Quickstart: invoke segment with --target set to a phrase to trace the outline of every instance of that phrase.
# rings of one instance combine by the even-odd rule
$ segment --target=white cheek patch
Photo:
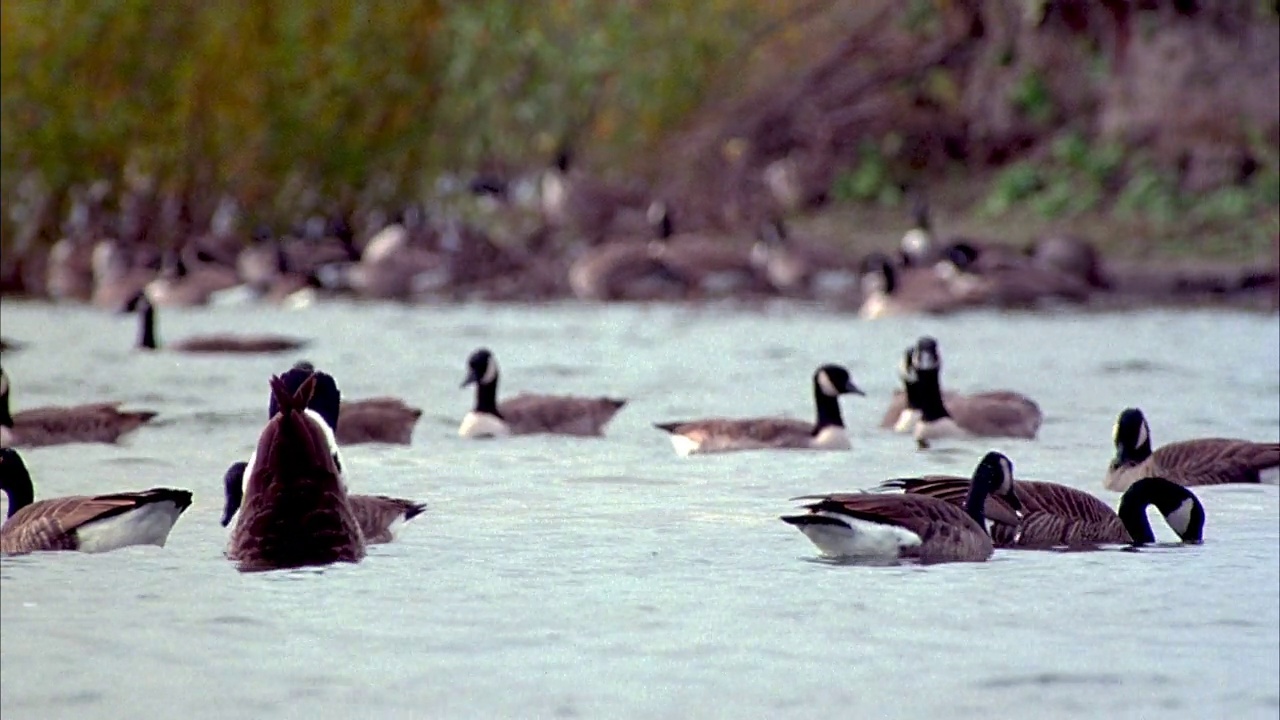
[[[1174,510],[1165,517],[1170,526],[1181,536],[1188,530],[1192,517],[1195,505],[1195,501],[1191,498],[1187,498]]]
[[[936,354],[932,353],[922,353],[917,351],[913,357],[913,364],[916,369],[921,370],[934,370],[938,368],[938,358]]]
[[[932,241],[928,232],[919,228],[912,228],[905,233],[901,241],[901,247],[909,254],[915,256],[920,256],[926,253],[932,245]]]
[[[1145,417],[1141,423],[1138,435],[1137,447],[1145,447],[1149,442],[1149,429]]]
[[[834,397],[839,395],[839,391],[829,377],[827,372],[824,370],[818,373],[817,381],[820,391],[825,395]]]
[[[906,382],[914,382],[917,378],[915,370],[911,360],[911,355],[909,354],[903,357],[899,364],[898,369],[899,377]]]
[[[1003,495],[1012,492],[1013,474],[1012,463],[1007,458],[1001,457],[1000,462],[1002,477],[1000,491]]]
[[[481,384],[492,384],[497,380],[498,372],[497,362],[491,357],[488,362],[484,373],[481,379]]]

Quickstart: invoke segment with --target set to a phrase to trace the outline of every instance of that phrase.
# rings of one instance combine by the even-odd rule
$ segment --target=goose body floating
[[[545,433],[581,436],[603,436],[604,427],[626,403],[624,399],[524,393],[497,403],[499,371],[496,359],[488,349],[482,348],[472,353],[468,360],[468,373],[461,387],[476,385],[476,400],[472,410],[465,415],[458,430],[459,436],[469,438],[488,438],[515,435]]]
[[[191,503],[192,494],[185,490],[165,488],[91,496],[68,496],[35,501],[32,481],[28,470],[20,455],[12,448],[0,448],[0,487],[8,498],[8,514],[4,525],[0,527],[0,551],[7,555],[44,551],[105,552],[133,545],[154,545],[163,547],[175,523]]]
[[[926,564],[948,562],[984,562],[993,555],[994,545],[986,529],[988,500],[995,496],[1003,500],[1008,513],[1004,519],[1016,524],[1020,505],[1013,491],[1013,469],[1008,457],[991,451],[979,463],[966,489],[963,503],[958,504],[920,494],[852,493],[806,496],[793,499],[814,501],[803,506],[809,513],[781,517],[783,521],[799,529],[825,556],[874,564],[893,564],[905,557]]]
[[[838,401],[839,396],[846,394],[865,395],[853,382],[847,369],[840,365],[828,364],[820,367],[814,372],[812,384],[817,416],[813,423],[786,417],[726,418],[712,418],[661,423],[656,423],[655,427],[668,433],[676,453],[681,456],[736,451],[770,449],[844,450],[851,448]]]

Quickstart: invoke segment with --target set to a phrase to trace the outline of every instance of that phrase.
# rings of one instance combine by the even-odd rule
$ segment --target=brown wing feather
[[[383,496],[359,495],[350,495],[348,499],[353,513],[365,537],[366,542],[371,544],[391,542],[393,538],[389,527],[402,517],[407,520],[420,513],[426,506],[406,499]]]
[[[884,428],[894,428],[903,411],[907,410],[907,401],[905,392],[901,390],[896,390],[891,398],[889,404],[881,421],[879,427]]]
[[[659,427],[673,434],[685,435],[696,440],[704,440],[708,438],[722,438],[749,441],[772,447],[806,447],[812,438],[813,424],[791,418],[761,417],[737,419],[716,418],[660,424]]]
[[[992,541],[983,528],[961,508],[947,501],[923,495],[907,494],[856,493],[831,495],[805,507],[815,511],[834,511],[872,522],[895,524],[911,531],[921,538],[921,544],[913,553],[922,562],[982,561],[988,559],[993,551]]]
[[[968,496],[971,480],[960,476],[928,475],[922,477],[896,479],[888,482],[884,487],[899,487],[909,494],[916,494],[944,500],[963,509]],[[984,512],[988,520],[997,525],[1002,525],[1015,530],[1020,522],[1017,514],[1012,507],[1000,497],[988,495],[984,504]],[[1020,488],[1021,484],[1014,486]]]
[[[524,393],[503,401],[499,406],[499,411],[515,434],[552,433],[586,436],[602,435],[604,427],[625,404],[625,400],[602,397],[588,397],[541,395]]]
[[[1232,483],[1260,483],[1260,471],[1280,466],[1280,444],[1221,438],[1206,438],[1172,443],[1158,448],[1149,459],[1146,474],[1164,477],[1173,482],[1186,486]]]

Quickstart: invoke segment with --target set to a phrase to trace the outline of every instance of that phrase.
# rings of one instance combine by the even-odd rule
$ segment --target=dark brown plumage
[[[980,525],[962,509],[945,501],[925,496],[905,495],[884,495],[869,493],[827,495],[804,507],[812,513],[829,512],[879,524],[888,524],[904,528],[920,537],[920,544],[903,552],[904,556],[917,558],[922,563],[986,561],[994,553],[992,540]]]
[[[472,411],[465,415],[458,430],[461,437],[494,437],[525,434],[546,433],[582,436],[603,436],[604,427],[627,402],[623,399],[523,393],[500,403],[496,401],[499,372],[496,359],[489,350],[480,347],[467,358],[468,373],[461,387],[476,384],[476,401]]]
[[[124,435],[135,430],[155,417],[157,413],[150,411],[121,411],[119,402],[96,403],[73,406],[43,406],[14,413],[10,412],[10,381],[4,370],[0,368],[0,446],[37,447],[73,443],[115,443]]]
[[[93,496],[68,496],[33,502],[34,494],[30,475],[20,456],[11,448],[1,448],[0,453],[0,487],[9,497],[8,518],[0,529],[0,553],[21,554],[40,551],[74,551],[103,552],[130,545],[152,544],[163,546],[174,523],[191,503],[190,491],[166,488]],[[110,532],[97,533],[109,520],[115,523]],[[145,519],[139,515],[144,512],[150,514]]]
[[[412,431],[422,414],[422,410],[408,405],[400,399],[391,397],[372,398],[342,402],[335,434],[339,445],[371,443],[411,444]]]
[[[315,386],[315,377],[308,378],[296,393],[290,394],[279,377],[271,378],[271,389],[280,411],[270,419],[259,437],[254,466],[245,488],[243,508],[231,538],[227,555],[243,572],[360,561],[365,556],[365,542],[352,509],[336,463],[336,447],[331,446],[322,422],[304,413]]]
[[[1084,548],[1105,544],[1127,544],[1137,542],[1152,542],[1152,533],[1145,515],[1145,506],[1155,504],[1185,542],[1200,542],[1205,513],[1197,497],[1162,478],[1150,478],[1143,484],[1135,484],[1121,500],[1121,515],[1090,493],[1057,483],[1019,480],[1013,483],[1013,490],[1021,504],[1023,513],[1020,520],[1010,516],[1011,509],[999,497],[988,497],[986,506],[991,524],[990,533],[995,546],[1034,549],[1061,547]],[[951,476],[924,476],[887,481],[881,487],[902,489],[907,493],[936,498],[963,507],[968,488],[967,479]],[[1124,513],[1126,505],[1136,509],[1132,512]]]
[[[423,512],[426,508],[425,504],[415,502],[410,500],[379,495],[350,495],[349,499],[352,509],[363,533],[366,543],[371,544],[389,543],[394,539],[393,528],[397,523],[407,522]]]

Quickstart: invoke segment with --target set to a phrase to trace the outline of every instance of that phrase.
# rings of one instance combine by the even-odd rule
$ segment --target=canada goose
[[[96,403],[73,406],[42,406],[12,414],[10,410],[10,382],[7,373],[0,367],[0,446],[14,446],[37,447],[73,443],[115,443],[124,435],[131,432],[155,417],[157,413],[150,411],[121,411],[119,402]]]
[[[792,500],[817,500],[804,506],[808,514],[781,517],[783,521],[795,526],[811,540],[823,554],[832,557],[892,563],[903,557],[914,557],[924,564],[946,562],[982,562],[990,558],[995,548],[986,530],[988,496],[999,497],[1012,512],[1009,519],[1016,524],[1021,505],[1013,491],[1013,470],[1011,460],[997,452],[989,452],[975,468],[963,505],[925,495],[913,494],[847,493],[797,497]]]
[[[189,491],[167,488],[93,496],[67,496],[35,502],[32,482],[28,469],[16,449],[0,447],[0,487],[8,498],[7,520],[0,529],[0,553],[9,554],[66,550],[88,552],[105,552],[132,545],[155,545],[163,547],[174,524],[191,503],[192,495]]]
[[[857,272],[841,255],[828,247],[799,243],[793,238],[782,219],[774,218],[760,225],[757,231],[757,239],[751,250],[751,263],[771,289],[783,295],[806,297],[831,298],[847,297],[857,286],[859,281]]]
[[[353,401],[341,400],[341,393],[334,379],[330,374],[317,370],[311,362],[300,360],[281,376],[287,388],[293,391],[314,374],[317,383],[326,386],[327,392],[314,394],[309,408],[317,412],[334,431],[337,442],[342,446],[372,442],[411,445],[412,430],[423,413],[420,409],[409,406],[401,400],[393,397],[378,397]],[[268,418],[278,412],[273,395],[268,410]],[[330,398],[341,403],[335,406],[325,406],[328,401],[321,398]]]
[[[851,447],[845,428],[838,400],[841,394],[866,395],[853,382],[846,367],[826,363],[813,373],[813,393],[817,414],[815,424],[784,417],[767,417],[736,419],[715,418],[664,423],[655,423],[655,427],[668,433],[676,453],[681,456],[745,450],[772,449],[844,450]]]
[[[1101,500],[1084,491],[1057,483],[1017,480],[1014,491],[1024,509],[1021,519],[1016,523],[993,519],[990,533],[996,546],[1021,548],[1086,547],[1102,544],[1146,544],[1155,541],[1145,510],[1150,505],[1155,505],[1184,543],[1198,543],[1202,541],[1205,512],[1198,498],[1187,489],[1163,478],[1151,477],[1136,482],[1122,495],[1118,513]],[[967,484],[964,478],[945,476],[925,476],[886,481],[880,487],[901,489],[906,492],[934,497],[963,506]],[[993,502],[1001,502],[996,498],[988,498],[988,511]]]
[[[613,241],[587,250],[570,265],[568,272],[569,287],[576,298],[597,301],[680,299],[691,296],[696,281],[665,263],[661,257],[662,246],[637,239]]]
[[[1082,281],[1089,287],[1097,289],[1107,289],[1111,286],[1103,270],[1103,262],[1095,245],[1085,239],[1071,235],[1054,234],[1038,239],[1029,246],[1026,251],[1033,264],[1043,269],[1056,272]]]
[[[269,384],[280,411],[269,420],[261,433],[245,485],[241,515],[231,535],[227,555],[243,572],[360,561],[365,555],[365,541],[347,497],[335,439],[325,421],[306,408],[316,388],[315,377],[309,378],[291,395],[280,378],[273,376]]]
[[[170,250],[164,256],[159,274],[145,286],[144,290],[152,303],[162,307],[187,307],[207,304],[214,293],[231,288],[241,283],[234,269],[214,263],[199,260],[195,251],[181,251]]]
[[[743,294],[761,294],[771,289],[752,260],[750,249],[740,245],[727,238],[718,238],[686,233],[676,233],[668,204],[658,199],[652,203],[648,212],[648,218],[656,233],[656,240],[651,245],[651,253],[680,277],[688,278],[699,296],[708,297],[728,297]]]
[[[468,374],[460,387],[476,384],[476,401],[473,409],[464,416],[458,431],[461,437],[475,438],[542,433],[588,436],[602,436],[604,427],[625,404],[626,399],[533,394],[523,393],[498,404],[496,400],[499,371],[496,359],[488,349],[480,348],[468,357]]]
[[[602,183],[574,166],[573,150],[565,144],[556,151],[552,165],[542,172],[538,181],[539,206],[545,222],[554,228],[571,230],[590,245],[600,244],[627,212],[642,213],[648,200],[642,189]]]
[[[165,350],[188,353],[221,353],[256,354],[286,352],[304,347],[309,343],[299,339],[274,335],[249,335],[218,334],[190,337],[164,346]],[[159,350],[156,329],[156,310],[145,292],[135,296],[126,306],[126,311],[136,311],[139,317],[139,333],[137,347],[144,350]]]
[[[1280,482],[1280,443],[1264,443],[1238,439],[1214,438],[1193,439],[1171,443],[1152,450],[1150,428],[1142,410],[1128,407],[1119,414],[1113,433],[1116,454],[1109,466],[1104,481],[1104,487],[1120,493],[1141,478],[1155,476],[1165,478],[1179,485],[1190,486],[1230,483]]]
[[[861,318],[868,319],[918,314],[941,314],[962,309],[966,304],[949,289],[943,280],[930,270],[913,267],[898,267],[886,254],[872,251],[863,258],[859,266],[859,281],[862,297],[858,313]]]
[[[880,428],[891,429],[896,433],[912,433],[921,415],[919,408],[921,388],[917,381],[913,361],[915,344],[905,350],[903,358],[898,367],[898,375],[904,389],[895,391],[880,424]],[[951,391],[943,391],[943,404],[949,404],[960,395]]]
[[[1051,298],[1075,302],[1083,302],[1088,299],[1088,288],[1082,280],[1034,264],[1011,249],[1001,252],[979,247],[968,241],[958,241],[950,244],[944,251],[944,256],[936,266],[936,271],[956,296],[970,303],[1006,308],[1034,307],[1041,300]]]
[[[1035,439],[1043,419],[1039,406],[1031,399],[1017,392],[1005,390],[987,392],[971,395],[953,395],[949,403],[945,400],[940,387],[941,360],[935,339],[926,336],[919,339],[910,363],[914,371],[916,392],[909,396],[918,405],[919,415],[913,434],[920,449],[928,448],[932,439],[948,437],[1006,437]]]
[[[91,303],[97,307],[117,312],[148,285],[156,276],[155,270],[137,263],[134,255],[119,240],[103,239],[94,246],[92,257],[92,267],[94,286]]]
[[[348,494],[347,500],[363,535],[366,544],[382,544],[392,542],[400,526],[419,515],[426,509],[426,505],[405,499],[378,495]],[[221,524],[225,527],[229,525],[242,504],[244,489],[244,476],[248,463],[243,460],[230,465],[224,476],[225,503]]]

